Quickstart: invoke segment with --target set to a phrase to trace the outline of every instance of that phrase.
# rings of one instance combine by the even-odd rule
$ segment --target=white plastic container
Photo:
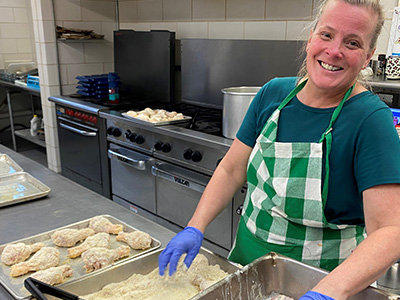
[[[30,129],[31,136],[35,137],[36,135],[37,137],[38,132],[40,129],[41,123],[41,119],[35,114],[31,120],[30,123],[31,124]]]

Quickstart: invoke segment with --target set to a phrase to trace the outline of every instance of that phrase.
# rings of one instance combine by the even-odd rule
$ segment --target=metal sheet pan
[[[88,219],[62,227],[40,234],[23,239],[12,242],[13,243],[22,242],[28,244],[32,244],[38,242],[42,242],[47,246],[55,246],[60,252],[60,265],[69,264],[72,268],[73,274],[65,283],[82,278],[86,276],[95,276],[97,273],[149,252],[153,251],[161,246],[161,242],[152,237],[151,249],[145,250],[137,250],[131,249],[131,253],[129,257],[122,259],[107,267],[87,274],[84,269],[84,264],[81,257],[71,259],[67,257],[68,252],[67,251],[68,248],[58,247],[54,245],[51,239],[51,235],[57,230],[69,228],[74,229],[80,229],[88,227],[90,219]],[[24,287],[23,282],[31,273],[15,278],[10,277],[10,267],[0,263],[0,283],[17,299],[30,299],[31,297],[29,293]],[[124,232],[129,232],[136,231],[137,229],[109,215],[102,215],[115,224],[122,224]],[[116,235],[110,235],[111,239],[111,248],[114,249],[121,245],[126,245],[128,244],[116,240]],[[0,255],[6,245],[6,244],[0,246]]]
[[[128,119],[140,124],[145,124],[151,126],[159,126],[177,124],[190,122],[189,121],[193,118],[185,115],[184,118],[179,120],[175,120],[158,122],[150,122],[146,121],[133,117],[130,116],[126,113],[121,113],[121,115]]]
[[[0,176],[0,207],[37,199],[46,196],[51,190],[50,188],[29,174],[25,172],[20,172],[4,176]]]
[[[158,268],[158,257],[163,249],[155,251],[115,266],[106,270],[100,271],[96,274],[86,276],[74,281],[67,282],[58,286],[60,288],[73,294],[81,296],[96,292],[98,291],[106,285],[113,282],[119,282],[127,279],[134,274],[148,274],[156,268]],[[211,265],[219,264],[222,270],[231,274],[240,269],[239,265],[235,264],[220,256],[204,248],[200,248],[200,253],[206,256]],[[49,296],[48,299],[56,300],[56,298]]]
[[[247,265],[240,270],[231,275],[195,296],[190,300],[234,300],[238,299],[245,300],[260,300],[265,298],[274,292],[298,299],[305,293],[317,284],[328,272],[318,268],[313,267],[284,256],[272,252],[264,256]],[[399,300],[400,297],[372,287],[370,287],[352,297],[348,300]]]
[[[21,172],[24,170],[16,163],[6,154],[0,154],[0,176],[3,176],[12,174],[20,172]]]

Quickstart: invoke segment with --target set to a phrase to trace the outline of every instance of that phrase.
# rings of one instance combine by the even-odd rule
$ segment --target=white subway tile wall
[[[226,5],[225,0],[193,0],[193,18],[192,16],[193,21],[203,21],[207,20],[211,21],[215,20],[224,21],[226,18]]]
[[[178,23],[177,24],[177,30],[176,37],[177,39],[186,38],[204,38],[202,39],[208,38],[208,23],[206,22],[180,22]]]
[[[208,38],[213,39],[243,39],[244,37],[244,31],[245,23],[243,22],[209,22],[209,33]]]
[[[137,1],[138,9],[138,21],[143,21],[147,22],[152,21],[163,21],[163,1],[161,0],[148,0],[144,1]],[[175,8],[177,9],[176,5]]]
[[[287,22],[272,21],[268,22],[264,21],[262,22],[245,22],[245,39],[260,40],[258,39],[265,40],[286,40],[286,28]]]
[[[191,21],[192,19],[192,1],[188,0],[163,0],[163,4],[162,6],[163,10],[162,15],[163,13],[163,21]]]
[[[241,0],[226,0],[226,20],[265,20],[265,14],[266,0],[249,0],[245,1]]]
[[[89,1],[85,0],[81,0],[81,4],[82,20],[89,21],[115,21],[115,4],[110,1],[105,2],[103,1],[95,1],[91,0]]]
[[[291,0],[267,0],[266,3],[266,20],[293,20],[306,19],[310,19],[312,15],[312,1],[308,0],[299,0],[295,1]]]
[[[119,3],[119,16],[120,22],[134,22],[138,20],[138,6],[137,1],[125,1]]]

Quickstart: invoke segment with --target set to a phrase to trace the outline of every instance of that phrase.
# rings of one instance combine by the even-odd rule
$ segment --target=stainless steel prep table
[[[2,80],[0,80],[0,86],[6,89],[7,98],[7,102],[9,114],[12,141],[14,150],[17,151],[17,144],[15,136],[16,135],[23,138],[44,148],[46,147],[45,141],[40,139],[37,137],[31,137],[29,129],[15,130],[14,125],[14,120],[12,104],[12,97],[11,97],[13,93],[25,93],[29,94],[31,103],[32,116],[35,114],[34,101],[33,97],[37,97],[40,103],[40,90],[25,86],[18,85],[13,83]]]
[[[162,243],[163,248],[175,234],[175,233],[141,216],[134,213],[104,197],[71,181],[68,179],[48,169],[34,161],[1,145],[0,146],[0,153],[7,154],[27,172],[53,189],[47,197],[36,201],[0,208],[0,244],[4,244],[10,242],[44,232],[98,215],[107,214],[115,217],[140,230],[145,231]],[[15,299],[0,285],[0,299],[5,300],[10,300]]]

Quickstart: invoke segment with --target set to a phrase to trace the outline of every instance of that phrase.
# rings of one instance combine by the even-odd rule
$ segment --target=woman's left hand
[[[309,291],[298,300],[336,300],[330,297],[317,292],[311,291]]]

